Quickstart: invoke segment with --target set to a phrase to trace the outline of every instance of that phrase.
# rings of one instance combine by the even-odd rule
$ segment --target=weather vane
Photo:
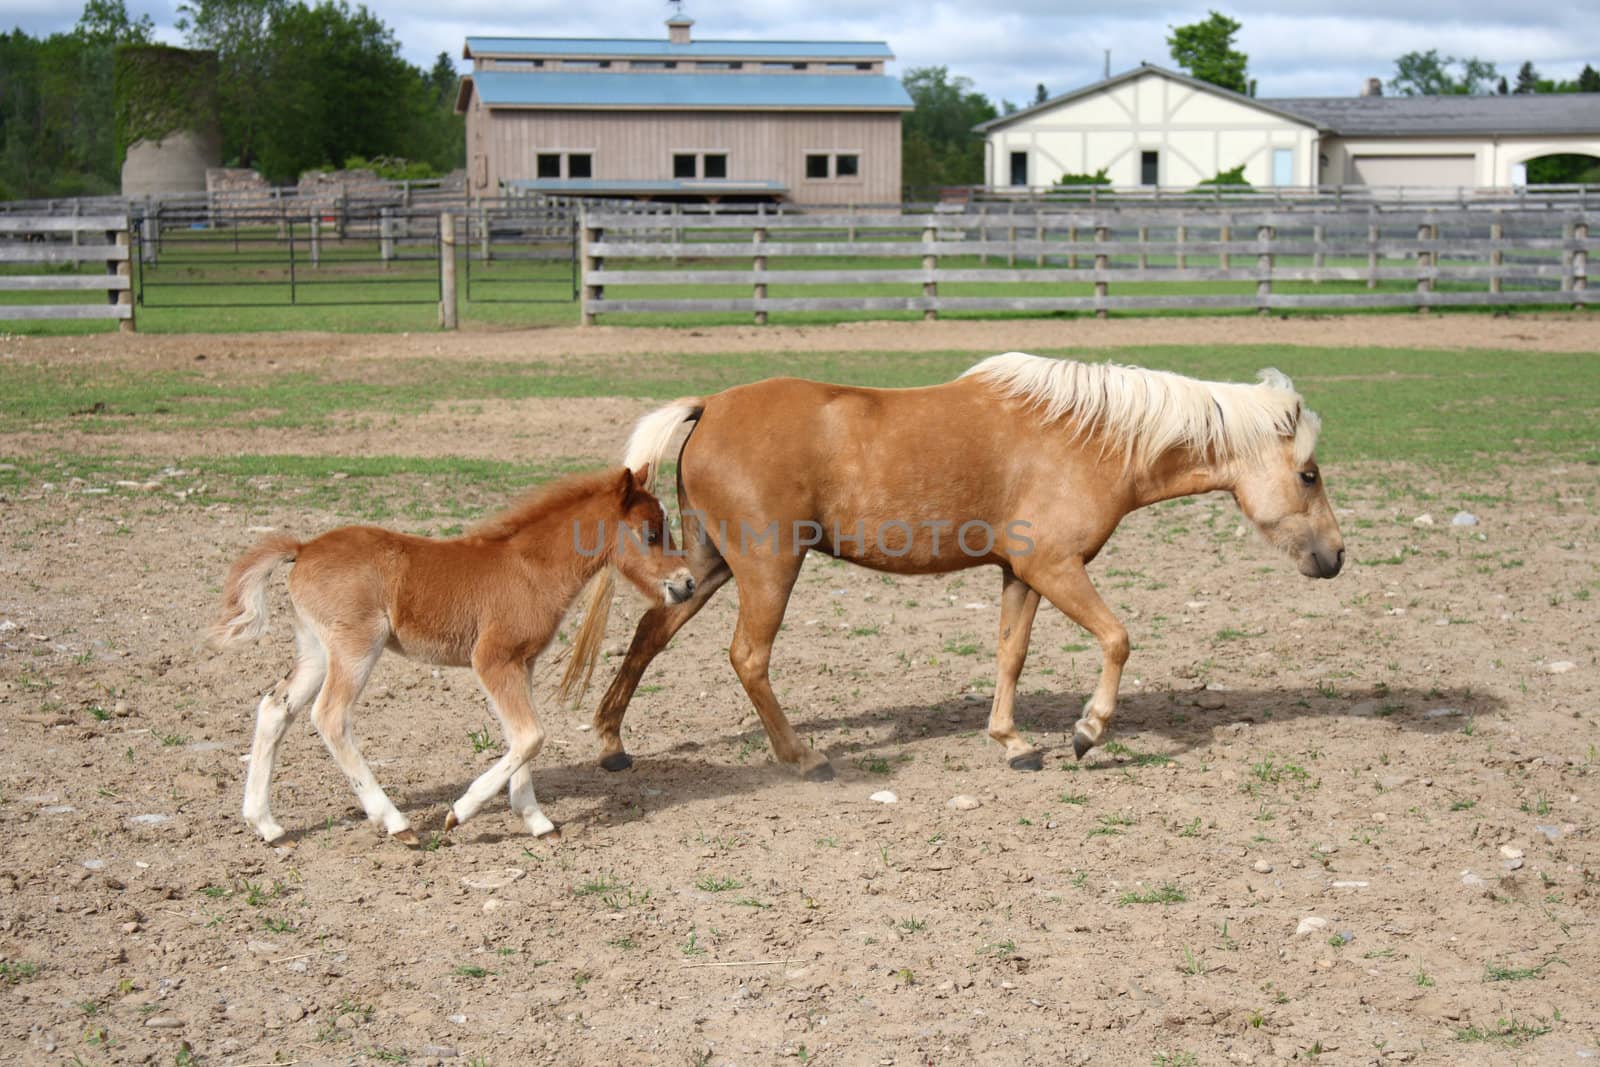
[[[681,18],[683,14],[682,8],[683,4],[683,0],[669,0],[669,5],[672,9],[672,18]]]

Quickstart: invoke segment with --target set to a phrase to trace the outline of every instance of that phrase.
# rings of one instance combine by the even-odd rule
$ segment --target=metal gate
[[[373,305],[439,303],[442,295],[439,218],[435,212],[338,204],[319,211],[302,204],[278,209],[213,210],[204,205],[163,206],[134,218],[132,229],[140,306],[159,308]]]
[[[479,205],[468,213],[466,229],[466,299],[473,303],[546,303],[575,301],[579,292],[578,225],[575,210],[551,204],[505,201]]]

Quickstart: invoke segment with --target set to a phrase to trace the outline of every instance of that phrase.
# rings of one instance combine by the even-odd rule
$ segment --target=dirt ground
[[[631,771],[601,772],[588,713],[555,705],[548,662],[535,679],[549,737],[534,783],[563,841],[531,840],[499,799],[440,846],[411,852],[368,828],[352,792],[304,719],[286,739],[272,798],[288,841],[266,846],[237,814],[255,703],[291,659],[280,574],[271,634],[250,652],[220,657],[199,646],[227,563],[266,527],[311,533],[350,518],[265,494],[249,507],[186,500],[205,472],[153,470],[143,487],[31,481],[0,501],[0,1058],[9,1064],[551,1064],[1600,1063],[1600,852],[1596,846],[1600,641],[1600,471],[1545,463],[1471,478],[1389,466],[1326,471],[1352,561],[1334,582],[1307,582],[1254,535],[1225,496],[1194,498],[1131,515],[1092,571],[1134,641],[1112,745],[1074,762],[1069,731],[1100,662],[1082,632],[1048,608],[1040,613],[1018,705],[1027,734],[1049,749],[1042,773],[1013,772],[985,736],[1000,588],[993,572],[894,580],[814,556],[805,567],[775,653],[774,684],[799,732],[830,756],[837,780],[806,784],[777,766],[725,656],[737,598],[724,591],[654,664],[627,720]],[[1245,342],[1595,350],[1592,317],[908,324],[683,332],[610,328],[456,335],[0,338],[0,365],[192,366],[244,380],[270,364],[327,367],[330,358],[557,360],[574,354],[786,350],[971,349]],[[470,676],[385,658],[357,711],[359,740],[389,794],[423,832],[440,830],[448,804],[496,757],[490,716]],[[436,408],[399,439],[354,425],[281,450],[613,459],[646,400],[595,398]],[[0,462],[42,447],[175,458],[278,450],[252,433],[64,435],[53,427],[0,438]],[[607,644],[624,644],[637,608],[624,599]]]

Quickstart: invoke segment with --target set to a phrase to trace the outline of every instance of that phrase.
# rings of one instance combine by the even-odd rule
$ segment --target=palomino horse
[[[270,813],[268,793],[278,747],[293,716],[313,701],[311,719],[371,820],[413,848],[420,840],[377,782],[354,741],[350,711],[385,647],[420,662],[473,668],[503,729],[507,752],[454,803],[445,823],[446,831],[470,818],[488,798],[509,784],[510,807],[536,836],[555,830],[536,802],[530,766],[545,740],[529,695],[532,662],[551,640],[567,607],[596,572],[619,570],[655,605],[673,605],[691,598],[696,584],[671,542],[662,506],[648,490],[649,474],[623,470],[564,479],[454,540],[432,540],[365,526],[339,528],[305,543],[283,533],[265,538],[234,562],[225,584],[221,619],[211,631],[211,644],[225,648],[257,639],[266,629],[266,583],[279,563],[295,561],[289,578],[297,651],[294,669],[259,704],[242,814],[268,843],[285,833]]]
[[[1021,739],[1013,723],[1014,695],[1041,595],[1094,636],[1104,653],[1099,682],[1073,729],[1078,758],[1106,738],[1129,645],[1127,633],[1096,592],[1085,570],[1126,513],[1164,499],[1226,489],[1270,542],[1293,558],[1304,576],[1330,578],[1342,568],[1343,544],[1312,454],[1320,425],[1281,372],[1266,370],[1255,385],[1203,382],[1169,373],[1008,353],[984,360],[953,382],[926,388],[879,390],[777,378],[671,404],[639,420],[627,448],[628,465],[656,464],[681,423],[696,421],[681,449],[678,474],[684,540],[698,589],[688,602],[647,611],[595,716],[605,769],[620,770],[632,763],[621,744],[620,724],[643,671],[673,636],[731,576],[737,584],[740,608],[729,656],[780,761],[815,779],[832,776],[826,759],[800,742],[777,703],[767,676],[771,649],[806,551],[813,547],[870,568],[901,574],[945,573],[988,563],[1002,570],[998,673],[988,729],[1016,769],[1039,770],[1042,755]],[[568,694],[588,681],[611,593],[598,582],[562,686]]]

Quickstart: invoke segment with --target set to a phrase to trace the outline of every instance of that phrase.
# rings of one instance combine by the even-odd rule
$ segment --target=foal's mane
[[[1258,384],[1208,382],[1172,373],[1106,363],[1088,363],[1009,352],[982,360],[962,376],[982,378],[1003,396],[1020,399],[1034,407],[1047,425],[1071,414],[1080,436],[1096,430],[1105,436],[1108,449],[1122,452],[1130,463],[1145,465],[1169,449],[1180,445],[1220,459],[1255,457],[1282,437],[1293,437],[1296,464],[1306,462],[1313,451],[1320,428],[1320,417],[1304,407],[1289,378],[1274,368],[1260,371]]]
[[[617,494],[618,470],[573,475],[529,491],[503,511],[484,520],[466,531],[467,536],[491,540],[507,538],[550,515],[576,509],[582,501],[597,496],[620,498]]]

